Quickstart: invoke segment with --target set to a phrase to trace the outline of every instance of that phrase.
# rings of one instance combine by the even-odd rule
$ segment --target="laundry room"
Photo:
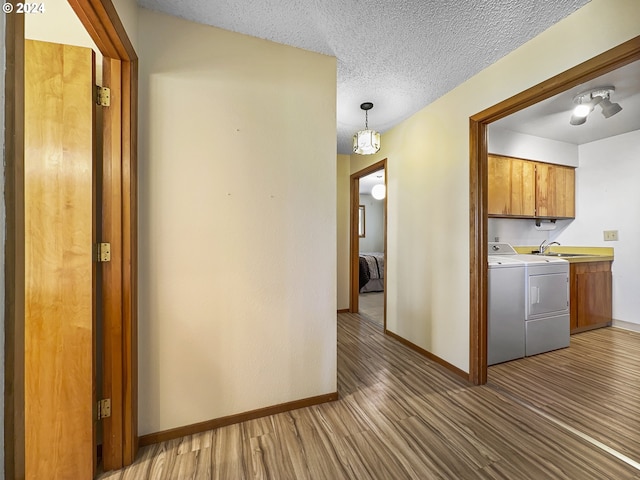
[[[493,334],[491,307],[505,312],[507,307],[500,303],[504,297],[514,299],[514,294],[492,294],[508,281],[512,290],[516,276],[523,285],[517,316],[527,318],[529,308],[546,308],[543,303],[563,301],[545,297],[546,285],[529,285],[529,273],[553,262],[564,262],[567,271],[569,304],[568,321],[561,322],[562,344],[569,344],[567,335],[611,325],[640,331],[640,299],[636,294],[640,281],[635,273],[640,267],[640,254],[634,246],[640,235],[640,226],[635,220],[640,214],[640,166],[636,160],[640,155],[640,94],[637,79],[640,74],[639,61],[569,90],[491,124],[488,137],[489,164],[488,223],[489,257],[489,364],[498,363],[527,349],[519,332],[542,322],[513,326],[518,332],[511,331],[503,325],[497,334],[495,311]],[[518,337],[517,341],[500,340],[504,343],[514,342],[503,352],[491,351],[492,335]],[[591,103],[586,118],[577,119],[571,109],[588,98]],[[502,249],[510,250],[511,255],[502,253]],[[491,251],[497,244],[500,251]]]

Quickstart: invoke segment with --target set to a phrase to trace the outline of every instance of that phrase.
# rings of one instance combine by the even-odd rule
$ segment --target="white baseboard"
[[[613,319],[612,322],[612,326],[618,328],[640,332],[640,324],[636,323]]]

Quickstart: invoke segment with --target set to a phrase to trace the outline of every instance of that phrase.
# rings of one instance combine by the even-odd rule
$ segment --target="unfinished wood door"
[[[25,471],[26,479],[92,479],[95,471],[94,378],[95,267],[93,249],[95,242],[95,151],[94,147],[95,115],[94,99],[95,83],[94,55],[91,49],[27,40],[25,44],[25,392]]]

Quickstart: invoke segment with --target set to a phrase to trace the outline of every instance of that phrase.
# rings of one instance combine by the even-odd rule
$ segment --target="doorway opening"
[[[386,158],[351,175],[351,214],[350,243],[350,313],[359,313],[378,325],[382,330],[386,331],[387,240]]]
[[[102,74],[103,86],[111,88],[111,106],[103,115],[103,150],[104,166],[102,182],[102,234],[111,244],[111,261],[103,270],[104,353],[102,393],[111,400],[111,416],[102,420],[105,443],[102,454],[105,469],[116,469],[133,462],[137,449],[137,307],[136,303],[137,209],[136,191],[137,177],[137,56],[111,0],[69,0],[69,3],[103,56]],[[25,458],[26,435],[25,424],[25,372],[27,368],[25,356],[25,186],[24,182],[25,112],[24,84],[25,54],[25,34],[24,15],[6,16],[5,149],[5,191],[7,239],[5,245],[5,348],[5,470],[8,478],[25,478],[25,470],[34,471]],[[42,455],[38,462],[45,463],[50,459]],[[89,404],[89,414],[95,406]],[[92,454],[89,448],[84,454]]]
[[[487,276],[488,234],[488,215],[487,211],[488,199],[488,146],[487,133],[489,124],[574,87],[640,59],[640,37],[636,37],[620,45],[481,112],[470,118],[470,284],[470,379],[474,384],[481,385],[487,383],[487,304],[488,282]]]

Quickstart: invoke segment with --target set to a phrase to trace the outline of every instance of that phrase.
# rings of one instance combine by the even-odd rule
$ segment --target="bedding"
[[[369,292],[382,291],[384,290],[384,253],[360,253],[359,258],[359,288],[361,293]]]

